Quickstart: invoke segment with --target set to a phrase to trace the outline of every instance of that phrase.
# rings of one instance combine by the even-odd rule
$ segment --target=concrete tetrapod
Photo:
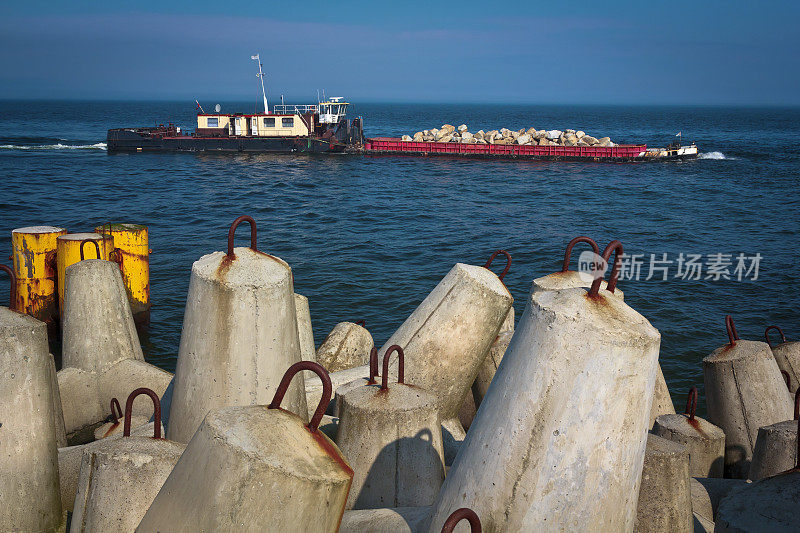
[[[421,530],[431,510],[427,505],[423,507],[380,508],[376,509],[345,510],[338,533],[416,533]]]
[[[368,362],[369,354],[374,345],[373,338],[367,329],[353,322],[341,322],[336,325],[316,351],[316,361],[324,367],[329,373],[364,365]]]
[[[695,416],[697,401],[697,387],[691,387],[687,403],[685,414],[674,414],[662,415],[657,418],[652,430],[654,434],[685,446],[689,453],[689,472],[692,477],[723,477],[725,445],[725,434],[720,428],[701,418]]]
[[[53,354],[48,354],[49,380],[52,394],[53,408],[53,420],[56,431],[56,441],[57,447],[62,447],[67,445],[66,432],[60,390],[58,384],[57,373]]]
[[[727,495],[736,490],[747,485],[747,481],[739,479],[711,478],[692,478],[690,482],[693,513],[701,515],[707,522],[714,522],[719,504]]]
[[[317,429],[331,396],[331,384],[325,371],[318,363],[303,361],[294,364],[286,372],[269,406],[242,406],[218,408],[210,411],[192,439],[137,529],[141,533],[161,531],[180,532],[211,531],[280,531],[335,532],[340,524],[353,474],[337,446]],[[279,407],[293,376],[301,370],[313,370],[325,383],[325,394],[307,426],[302,418]]]
[[[110,420],[95,429],[94,434],[96,440],[103,439],[124,431],[124,425],[120,419],[124,422],[124,415],[117,398],[112,398],[111,403],[111,411]],[[130,424],[133,429],[145,425],[149,423],[149,418],[141,416],[131,416]],[[161,412],[158,417],[161,418]]]
[[[167,433],[168,439],[187,443],[210,410],[225,406],[266,404],[276,389],[285,368],[301,360],[291,267],[282,260],[257,250],[255,221],[251,217],[241,216],[229,228],[227,253],[216,252],[202,257],[193,264],[182,331]],[[290,388],[287,400],[288,408],[305,419],[307,411],[303,380],[302,375]],[[246,220],[251,226],[251,248],[233,248],[235,227]]]
[[[438,495],[429,532],[438,531],[451,509],[467,505],[477,512],[488,531],[590,530],[596,531],[632,530],[634,519],[661,334],[642,316],[607,291],[599,291],[599,276],[588,293],[582,288],[532,292],[503,361]],[[616,285],[619,261],[615,261],[609,291]],[[617,240],[606,249],[606,259],[613,249],[622,250]]]
[[[444,464],[441,425],[435,397],[422,389],[404,383],[404,358],[402,348],[396,345],[389,348],[384,355],[381,385],[369,384],[348,391],[342,398],[337,444],[353,468],[354,474],[346,509],[354,509],[397,507],[415,507],[429,505],[434,501],[444,478]],[[398,383],[388,387],[388,359],[395,351],[398,355]]]
[[[442,421],[454,436],[463,435],[463,429],[457,417],[463,399],[469,391],[492,344],[496,338],[513,302],[513,298],[498,277],[486,268],[458,263],[449,272],[380,349],[378,354],[381,358],[390,346],[399,345],[404,351],[409,371],[405,374],[406,382],[426,390],[436,397]]]
[[[343,395],[348,392],[366,385],[373,385],[377,383],[376,378],[378,375],[378,363],[377,348],[373,346],[369,355],[369,372],[368,376],[361,377],[339,386],[334,389],[333,416],[338,417],[340,416],[341,407]]]
[[[298,336],[302,360],[316,361],[316,353],[308,299],[302,295],[294,293],[294,297],[296,316],[298,327]]]
[[[751,466],[748,478],[755,481],[789,470],[800,461],[798,450],[792,444],[798,441],[798,425],[796,421],[800,419],[800,388],[795,392],[794,419],[759,428]]]
[[[800,384],[800,342],[787,342],[783,332],[778,326],[768,326],[765,332],[765,339],[770,348],[779,368],[788,375],[789,379],[788,387],[791,393],[795,393],[798,389]],[[773,347],[768,333],[773,329],[779,332],[781,339],[781,343]]]
[[[0,404],[3,408],[0,423],[0,523],[3,529],[22,532],[33,531],[40,532],[63,531],[66,523],[61,504],[56,442],[57,436],[53,412],[53,393],[51,387],[46,323],[4,307],[0,307],[0,365],[3,369],[0,384]],[[12,275],[12,291],[15,283]]]
[[[689,533],[693,530],[693,520],[689,468],[689,454],[685,446],[650,433],[647,433],[647,445],[641,478],[636,519],[634,530],[638,532]]]
[[[157,393],[145,388],[141,388],[132,392],[126,403],[123,438],[113,440],[98,450],[88,450],[84,453],[81,464],[71,523],[71,532],[97,531],[133,532],[181,455],[186,445],[161,439],[160,403]],[[131,436],[131,421],[133,401],[137,395],[147,395],[153,400],[155,416],[153,437]]]
[[[743,479],[747,477],[758,432],[758,428],[789,419],[792,415],[792,406],[786,391],[786,385],[767,343],[739,340],[732,318],[728,314],[725,319],[730,343],[719,348],[703,359],[705,389],[709,421],[724,430],[726,439],[725,462],[725,477]]]

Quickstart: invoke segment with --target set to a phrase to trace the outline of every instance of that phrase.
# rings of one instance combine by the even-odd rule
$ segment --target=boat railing
[[[317,105],[286,105],[283,104],[279,105],[273,105],[273,114],[319,114],[319,109]]]

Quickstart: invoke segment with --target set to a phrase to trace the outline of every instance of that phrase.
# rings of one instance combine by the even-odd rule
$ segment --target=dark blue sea
[[[201,255],[225,248],[227,228],[236,216],[247,213],[257,220],[259,248],[287,260],[293,267],[296,291],[308,296],[317,345],[338,321],[364,319],[379,347],[457,261],[482,265],[493,250],[503,248],[514,256],[507,282],[519,318],[533,278],[559,270],[566,242],[580,233],[594,237],[603,246],[612,239],[621,239],[628,255],[641,261],[638,279],[623,279],[619,285],[629,302],[662,333],[661,363],[676,404],[682,407],[688,387],[703,384],[701,358],[727,341],[723,316],[732,314],[742,338],[762,339],[766,325],[780,325],[789,339],[800,340],[800,241],[800,109],[377,104],[356,106],[349,115],[363,115],[367,135],[399,135],[442,125],[466,123],[472,131],[502,128],[576,129],[620,143],[636,141],[663,147],[681,130],[683,141],[696,141],[703,155],[695,161],[645,164],[627,164],[465,160],[453,158],[373,157],[350,155],[108,154],[104,144],[107,128],[173,122],[193,130],[194,102],[2,102],[0,111],[0,255],[8,257],[12,228],[48,223],[81,232],[110,221],[143,223],[150,227],[152,324],[142,339],[148,361],[174,371],[191,266]],[[252,111],[255,104],[221,103],[224,111]],[[8,283],[0,278],[0,302],[5,305]],[[630,259],[627,277],[636,278],[636,260]]]

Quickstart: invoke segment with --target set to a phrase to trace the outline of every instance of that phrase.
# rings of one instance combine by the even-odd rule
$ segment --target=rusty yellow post
[[[139,324],[149,324],[150,306],[149,269],[149,239],[147,226],[127,223],[114,223],[96,227],[95,231],[100,234],[113,236],[114,245],[116,249],[114,260],[119,262],[124,282],[135,321]]]
[[[16,296],[15,309],[48,324],[49,331],[53,333],[58,323],[58,300],[56,294],[57,277],[56,268],[56,260],[57,238],[67,233],[67,229],[50,226],[34,226],[14,229],[11,236],[13,268],[16,279]]]
[[[81,260],[81,243],[87,239],[98,243],[100,250],[100,255],[99,259],[109,260],[114,247],[113,237],[96,233],[70,233],[57,237],[57,270],[59,305],[59,309],[63,311],[63,304],[65,284],[65,271],[67,267]],[[84,259],[97,259],[95,246],[87,244],[84,248]]]

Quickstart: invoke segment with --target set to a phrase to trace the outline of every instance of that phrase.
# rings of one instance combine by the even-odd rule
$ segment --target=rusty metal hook
[[[469,522],[472,533],[481,533],[482,529],[480,519],[474,511],[468,508],[460,508],[452,513],[445,522],[441,530],[441,533],[452,533],[455,527],[461,520],[465,519]]]
[[[124,416],[121,408],[117,398],[112,398],[110,403],[112,420],[114,425],[118,425],[120,418]],[[119,415],[116,415],[118,411]],[[114,410],[116,406],[116,411]]]
[[[404,350],[398,345],[391,345],[384,354],[383,363],[383,367],[382,382],[380,390],[388,390],[389,358],[392,353],[396,351],[398,354],[398,383],[403,384],[404,382]]]
[[[689,420],[694,420],[696,411],[698,396],[698,391],[696,387],[692,386],[689,391],[685,410],[685,414],[689,414]]]
[[[143,394],[147,395],[152,399],[154,406],[154,439],[161,439],[161,404],[158,396],[153,390],[143,387],[135,390],[128,396],[126,403],[123,433],[124,437],[130,436],[131,426],[131,421],[133,402],[136,397]]]
[[[607,291],[614,293],[619,276],[620,264],[620,256],[623,255],[623,244],[618,240],[612,240],[606,247],[601,256],[607,265],[611,255],[614,252],[614,261],[611,272],[610,278],[607,284]],[[596,271],[593,271],[594,279],[588,294],[591,297],[596,297],[599,293],[600,287],[604,277],[599,275]]]
[[[256,223],[252,217],[246,215],[242,215],[235,219],[229,229],[227,244],[227,255],[230,259],[234,257],[234,237],[237,227],[243,222],[248,222],[250,226],[251,240],[250,248],[254,251],[257,251],[257,234]]]
[[[90,243],[94,244],[96,251],[96,259],[101,259],[100,247],[97,241],[90,239],[85,239],[81,241],[80,248],[80,260],[83,261],[84,259],[84,248],[85,244]]]
[[[354,322],[353,323],[362,327],[365,328],[366,326],[365,320],[361,319]]]
[[[569,265],[570,263],[572,250],[577,243],[588,243],[591,247],[595,255],[599,255],[599,247],[594,240],[587,236],[579,236],[572,239],[568,244],[566,249],[562,266],[561,272],[565,272],[569,271]]]
[[[782,370],[780,371],[783,377],[787,387],[791,392],[791,380],[790,375],[787,370]]]
[[[285,373],[268,408],[273,409],[279,408],[282,401],[294,376],[299,372],[305,370],[309,370],[315,372],[321,379],[323,386],[322,396],[318,405],[310,421],[307,425],[308,429],[313,432],[317,430],[331,399],[332,389],[331,381],[328,373],[322,366],[317,363],[309,361],[300,361],[290,366]]]
[[[766,341],[770,348],[774,347],[773,346],[770,340],[769,333],[772,329],[777,330],[780,335],[782,344],[786,342],[786,338],[781,328],[775,325],[771,325],[766,328],[765,333],[765,337]]]
[[[734,322],[731,315],[726,315],[725,318],[726,327],[729,339],[729,344],[733,346],[739,338]]]
[[[484,266],[484,268],[489,269],[493,261],[499,254],[503,254],[506,258],[506,265],[503,271],[497,277],[502,281],[504,277],[508,272],[510,268],[512,260],[511,255],[507,251],[503,250],[496,250],[490,257]]]
[[[9,281],[10,283],[9,310],[16,310],[17,288],[16,277],[12,268],[6,265],[0,264],[0,270],[5,271],[8,275],[10,279]]]
[[[374,345],[370,351],[369,362],[369,376],[368,385],[377,384],[375,379],[378,374],[378,353],[377,349]]]

